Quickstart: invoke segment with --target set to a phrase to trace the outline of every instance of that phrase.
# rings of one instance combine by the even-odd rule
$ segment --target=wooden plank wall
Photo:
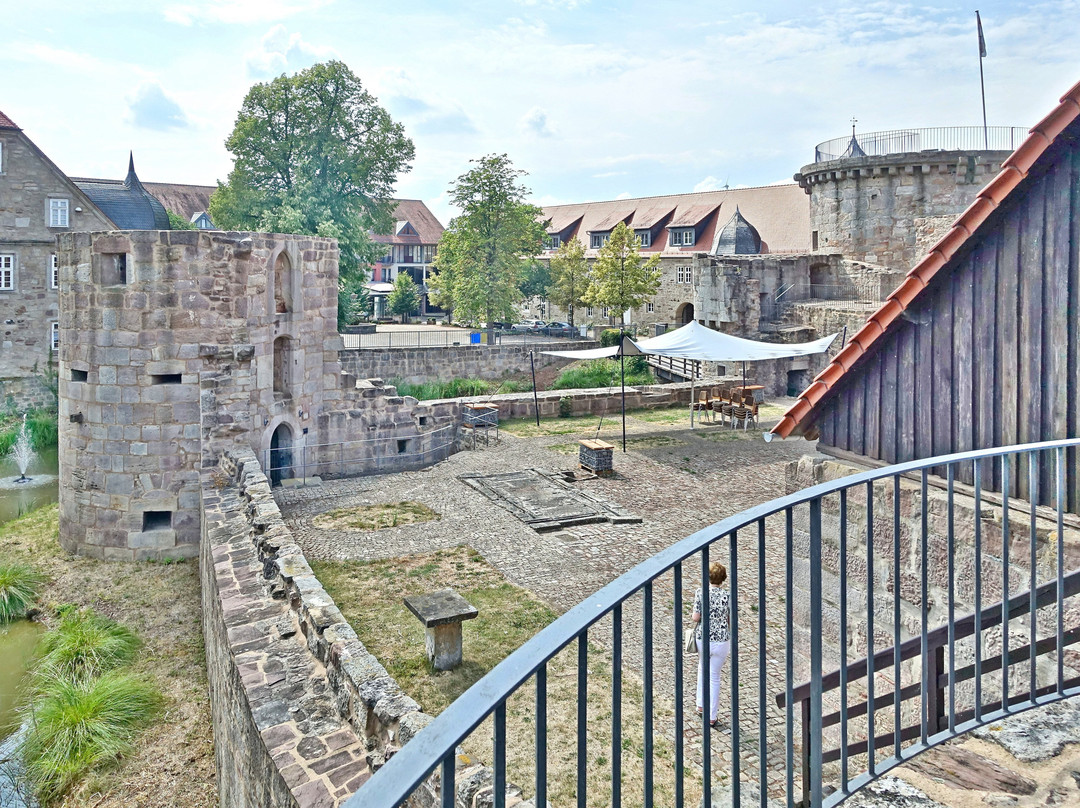
[[[1042,161],[1043,173],[1031,176],[937,276],[932,285],[846,377],[818,417],[822,448],[832,447],[889,463],[976,449],[1080,436],[1080,179],[1080,149],[1074,134],[1055,145]],[[1010,494],[1027,498],[1034,483],[1042,503],[1053,504],[1055,492],[1054,463],[1041,463],[1032,479],[1026,462],[1010,465]],[[1080,513],[1080,456],[1069,452],[1066,480],[1070,510]],[[985,487],[1001,491],[1000,465],[983,466]],[[974,476],[969,466],[957,478],[971,484]]]

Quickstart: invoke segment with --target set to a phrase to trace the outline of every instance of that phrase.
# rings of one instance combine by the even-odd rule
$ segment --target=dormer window
[[[651,247],[651,230],[646,229],[644,230],[635,230],[635,237],[637,238],[639,247]]]
[[[678,228],[669,230],[670,246],[692,246],[695,242],[695,228]]]
[[[399,221],[396,224],[395,234],[399,236],[416,236],[418,235],[414,227],[407,221]]]
[[[603,233],[591,233],[590,244],[591,248],[598,249],[604,246],[610,240],[610,232]]]
[[[553,235],[548,235],[546,239],[546,250],[556,250],[560,248],[562,244],[561,236],[557,234]]]

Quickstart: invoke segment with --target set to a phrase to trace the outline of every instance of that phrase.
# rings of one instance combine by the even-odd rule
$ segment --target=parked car
[[[575,330],[568,323],[554,321],[547,324],[542,330],[545,335],[556,337],[571,337],[575,335]]]
[[[510,330],[517,332],[536,332],[542,330],[546,325],[544,321],[538,320],[527,320],[522,322],[513,324]]]
[[[495,321],[490,324],[491,328],[502,331],[503,330],[510,330],[512,325],[508,322]],[[488,329],[488,324],[483,322],[478,326],[482,329]]]

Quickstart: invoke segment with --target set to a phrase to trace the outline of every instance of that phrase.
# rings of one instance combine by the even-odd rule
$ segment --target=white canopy
[[[621,346],[573,351],[545,351],[543,354],[575,359],[588,359],[646,354],[713,362],[754,361],[824,353],[830,346],[837,334],[806,343],[769,343],[745,339],[721,333],[693,321],[675,330],[653,338],[634,341],[625,336]]]

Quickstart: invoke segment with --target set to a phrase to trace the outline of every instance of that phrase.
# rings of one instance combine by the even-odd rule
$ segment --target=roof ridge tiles
[[[602,204],[608,204],[616,202],[637,203],[649,200],[657,200],[678,197],[703,196],[708,194],[725,193],[772,188],[785,188],[797,184],[793,182],[783,182],[754,186],[673,193],[639,197],[627,197],[620,199],[599,199],[581,202],[575,202],[540,206],[545,209],[572,207],[585,205]]]
[[[929,285],[931,280],[943,269],[989,217],[1028,175],[1029,171],[1061,133],[1080,116],[1080,81],[1060,98],[1059,105],[1028,131],[1029,135],[1003,163],[999,172],[978,193],[973,203],[958,216],[949,230],[907,274],[906,278],[822,371],[770,431],[784,439],[810,416],[828,391],[835,388],[846,374]],[[920,289],[913,288],[916,283],[922,284]],[[838,373],[832,370],[834,366],[842,370]]]

